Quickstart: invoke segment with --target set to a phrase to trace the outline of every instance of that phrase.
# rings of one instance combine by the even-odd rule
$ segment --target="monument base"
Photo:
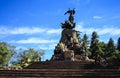
[[[68,61],[48,61],[46,62],[38,62],[34,63],[26,68],[21,70],[0,70],[0,77],[3,78],[90,78],[88,77],[95,78],[105,78],[103,77],[119,78],[120,76],[120,70],[110,67],[105,67],[101,66],[98,64],[96,64],[89,62]]]

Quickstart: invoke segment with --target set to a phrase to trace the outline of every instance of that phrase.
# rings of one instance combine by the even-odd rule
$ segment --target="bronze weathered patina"
[[[75,9],[72,10],[68,9],[70,10],[66,11],[64,15],[69,14],[69,16],[68,20],[67,20],[63,23],[61,23],[62,28],[64,29],[64,28],[68,29],[72,29],[75,28],[75,27],[74,19]]]

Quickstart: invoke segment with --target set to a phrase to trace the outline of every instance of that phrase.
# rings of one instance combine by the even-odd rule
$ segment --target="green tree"
[[[32,48],[30,48],[27,50],[20,49],[18,54],[17,55],[16,54],[17,58],[16,57],[17,61],[15,61],[14,60],[13,65],[17,66],[21,66],[24,67],[29,65],[34,62],[37,62],[41,60],[41,56],[45,55],[43,54],[45,53],[41,51],[43,50],[35,50]]]
[[[120,60],[120,51],[118,50],[114,50],[116,51],[112,53],[111,59],[114,60]]]
[[[90,56],[91,54],[91,53],[88,49],[88,45],[89,43],[87,34],[84,34],[82,41],[82,45],[85,51],[85,55]]]
[[[11,46],[4,42],[0,42],[0,66],[8,66],[9,63],[12,56],[13,56],[15,47],[13,46]]]
[[[87,46],[88,44],[88,38],[87,34],[84,34],[82,41],[84,46]]]
[[[107,53],[106,51],[107,57],[110,57],[111,56],[114,51],[115,53],[115,48],[113,39],[111,38],[110,38],[107,45]]]
[[[97,45],[98,54],[103,57],[104,57],[105,51],[106,51],[106,47],[107,45],[103,42],[98,42]]]
[[[120,38],[119,36],[117,43],[117,50],[119,50],[120,52]]]
[[[95,55],[96,57],[97,50],[100,50],[98,45],[99,39],[98,41],[99,35],[98,37],[97,32],[94,31],[92,34],[92,36],[90,46],[91,57],[92,59]]]
[[[108,43],[108,46],[107,51],[108,49],[107,53],[108,57],[111,57],[107,60],[111,61],[111,63],[113,63],[115,65],[120,65],[119,60],[120,62],[120,38],[118,38],[117,47],[118,48],[115,48],[114,43],[114,42],[111,37]]]
[[[104,59],[106,54],[105,55],[106,52],[107,44],[103,42],[99,42],[99,44],[98,44],[101,49],[101,52],[100,54]]]

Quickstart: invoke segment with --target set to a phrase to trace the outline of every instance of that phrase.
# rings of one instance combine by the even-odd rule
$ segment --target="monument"
[[[80,32],[75,30],[76,29],[74,29],[76,25],[74,21],[74,19],[75,9],[70,9],[63,15],[69,14],[69,16],[68,20],[67,20],[63,23],[61,23],[62,32],[61,34],[61,38],[58,44],[57,45],[56,47],[55,45],[54,54],[51,59],[52,60],[68,60],[77,61],[82,60],[82,56],[83,57],[85,53],[83,48],[82,47],[80,43],[80,37],[79,39]]]
[[[52,60],[62,60],[60,61],[47,61],[35,62],[28,66],[28,67],[21,69],[11,69],[13,70],[8,69],[2,70],[0,68],[0,78],[105,78],[103,77],[107,78],[111,77],[112,78],[119,78],[120,76],[120,65],[115,65],[114,67],[109,65],[108,64],[104,66],[99,64],[95,64],[94,62],[79,62],[81,61],[85,61],[83,57],[85,56],[85,52],[83,47],[82,49],[82,45],[80,44],[79,37],[80,32],[75,30],[75,26],[74,17],[75,11],[74,9],[72,10],[69,9],[65,14],[70,14],[69,19],[62,23],[61,24],[62,29],[63,29],[61,34],[61,38],[59,42],[55,48],[54,53],[54,54],[51,59]],[[70,60],[68,61],[63,61],[65,60]]]

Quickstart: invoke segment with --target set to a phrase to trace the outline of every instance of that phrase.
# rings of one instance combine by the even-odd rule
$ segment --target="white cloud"
[[[116,35],[120,35],[120,28],[111,27],[107,26],[109,27],[97,28],[91,28],[93,27],[89,28],[84,28],[84,23],[82,22],[78,23],[76,26],[76,30],[80,31],[89,35],[92,34],[93,31],[95,31],[99,34],[97,35],[105,35],[106,34],[114,36]]]
[[[46,32],[49,34],[60,34],[61,33],[61,29],[51,29]]]
[[[52,43],[47,45],[42,44],[44,45],[39,45],[38,47],[44,50],[51,50],[55,49],[55,47],[57,44],[58,43],[54,44],[56,43]]]
[[[0,27],[0,32],[1,30],[0,34],[8,34],[6,35],[13,34],[11,35],[18,34],[36,34],[41,33],[54,34],[60,34],[61,30],[62,29],[55,29],[47,28],[33,27],[24,27],[14,28],[10,28]]]
[[[19,40],[17,41],[13,40],[9,42],[13,43],[26,44],[43,44],[52,43],[56,43],[58,41],[56,40],[49,40],[45,39],[33,38],[29,38],[25,40]]]
[[[107,27],[109,28],[103,28],[97,29],[99,30],[95,32],[98,32],[99,35],[109,34],[115,36],[116,35],[120,35],[120,28],[113,28]]]
[[[36,27],[29,28],[27,27],[24,27],[20,28],[16,28],[9,32],[12,34],[31,34],[38,33],[45,32],[46,29],[44,29]]]
[[[14,28],[0,27],[0,32],[1,30],[0,34],[30,34],[41,33],[46,31],[46,29],[35,27],[24,27]]]
[[[102,17],[100,16],[93,16],[93,19],[102,19]]]

